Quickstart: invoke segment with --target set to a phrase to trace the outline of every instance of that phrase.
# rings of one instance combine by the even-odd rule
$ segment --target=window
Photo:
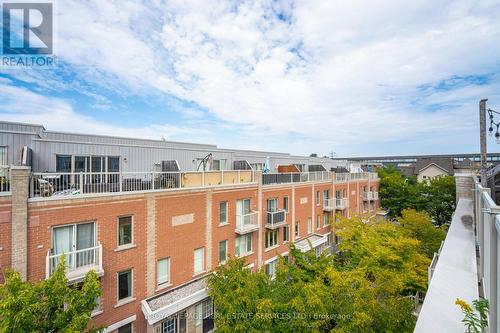
[[[204,249],[203,247],[194,250],[194,273],[195,275],[203,272],[205,268],[204,267]]]
[[[237,237],[235,241],[235,252],[236,256],[241,256],[246,255],[252,252],[252,234],[248,234]]]
[[[320,191],[317,191],[316,194],[316,205],[318,205],[319,207],[321,199],[321,195]]]
[[[8,163],[7,160],[7,147],[3,146],[0,146],[0,166],[9,164]]]
[[[329,221],[330,216],[328,215],[330,214],[326,213],[323,216],[323,225],[326,226],[330,224]]]
[[[325,200],[329,199],[329,190],[324,190],[323,193],[323,199]]]
[[[272,279],[274,279],[276,276],[277,263],[277,259],[275,259],[271,261],[267,263],[266,262],[265,269],[266,275]]]
[[[278,234],[278,230],[267,230],[266,232],[266,236],[265,245],[266,249],[277,245]]]
[[[270,212],[276,212],[277,210],[277,199],[275,198],[271,199],[267,199],[267,211]]]
[[[300,235],[300,226],[299,228],[300,223],[298,220],[295,225],[295,237],[299,237]]]
[[[224,241],[219,242],[219,263],[224,263],[227,259],[227,240],[222,240]]]
[[[120,170],[120,158],[118,157],[108,157],[108,172],[119,172]]]
[[[96,243],[95,234],[95,225],[94,221],[89,223],[84,223],[61,226],[62,227],[55,227],[52,232],[52,254],[57,255],[64,253],[66,253],[66,267],[76,268],[92,264],[94,264],[96,259],[96,252],[94,248]],[[54,261],[50,261],[50,265],[55,268],[57,265],[61,256],[54,256]],[[75,255],[75,251],[78,251],[79,255]]]
[[[263,168],[263,163],[250,163],[251,168],[254,170],[259,171],[257,170],[262,170]]]
[[[71,172],[71,155],[56,155],[56,171],[59,172]]]
[[[123,300],[132,297],[133,294],[132,289],[132,270],[131,269],[118,273],[118,300]]]
[[[321,215],[317,215],[316,223],[316,227],[318,230],[321,226]]]
[[[74,171],[77,172],[89,172],[90,170],[90,157],[86,156],[75,156],[75,162]]]
[[[311,218],[309,217],[307,221],[307,225],[308,231],[309,234],[313,232],[313,222]]]
[[[158,286],[168,283],[169,283],[170,279],[170,258],[163,258],[165,259],[158,260],[157,267],[157,282]]]
[[[195,327],[202,326],[202,332],[205,333],[211,331],[214,327],[214,307],[213,303],[211,299],[206,299],[206,300],[196,305],[195,306]]]
[[[132,216],[123,216],[118,218],[118,246],[122,246],[132,244],[133,238],[132,240],[133,235],[132,228]]]
[[[289,226],[287,225],[286,224],[283,228],[283,242],[288,242],[289,240]]]
[[[132,323],[128,323],[128,324],[122,326],[118,328],[118,333],[131,333],[133,332],[132,327]]]
[[[289,210],[289,197],[287,196],[283,198],[283,208],[287,213]]]
[[[220,202],[219,221],[220,224],[227,224],[228,222],[227,218],[228,214],[228,202],[226,201],[222,201],[224,202]]]
[[[250,213],[251,202],[250,199],[245,199],[241,200],[237,200],[236,205],[236,225],[237,227],[241,227],[244,225],[252,223],[252,217]]]

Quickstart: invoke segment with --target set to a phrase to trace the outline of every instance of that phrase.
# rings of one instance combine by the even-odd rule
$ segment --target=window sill
[[[92,318],[101,314],[104,312],[102,309],[98,309],[100,310],[92,311],[91,314],[91,318]]]
[[[131,297],[126,299],[120,300],[116,305],[115,303],[114,308],[117,308],[127,304],[135,301],[136,299],[135,297]]]
[[[228,226],[230,224],[227,222],[225,223],[220,223],[219,222],[218,227],[220,227]]]
[[[172,286],[172,283],[169,282],[165,283],[164,283],[156,287],[155,292],[158,292],[168,288]]]
[[[127,250],[138,247],[135,245],[137,244],[129,244],[127,245],[123,245],[118,247],[114,249],[114,252],[118,252]]]
[[[254,254],[254,252],[252,251],[250,252],[248,252],[244,254],[239,255],[235,255],[235,257],[239,258],[243,258]]]
[[[280,245],[278,244],[276,245],[275,245],[271,247],[265,249],[265,252],[268,252],[277,248],[279,248]]]
[[[196,272],[194,273],[193,276],[194,277],[200,276],[206,273],[206,270],[202,270],[204,271]]]

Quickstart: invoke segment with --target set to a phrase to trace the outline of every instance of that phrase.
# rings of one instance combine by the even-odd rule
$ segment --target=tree
[[[426,212],[418,212],[414,210],[404,210],[401,215],[397,220],[402,227],[403,225],[403,232],[409,237],[417,239],[420,243],[419,245],[421,253],[425,254],[428,258],[432,259],[435,252],[437,252],[441,244],[445,237],[445,232],[440,228],[434,226],[430,217]]]
[[[91,318],[91,313],[97,304],[96,299],[100,296],[101,292],[99,281],[95,272],[91,271],[86,275],[82,283],[77,286],[69,286],[65,273],[64,257],[60,262],[55,272],[46,280],[35,283],[23,281],[18,273],[12,270],[5,270],[5,283],[0,285],[0,332],[35,332],[39,333],[52,332],[80,332],[85,331]],[[96,332],[97,329],[87,328],[87,332]]]
[[[380,178],[380,187],[379,192],[382,207],[387,211],[389,218],[395,219],[401,216],[404,209],[414,209],[418,211],[426,211],[432,218],[434,224],[439,226],[450,222],[452,214],[455,209],[455,184],[454,177],[450,176],[437,177],[421,183],[417,182],[416,177],[407,177],[393,166],[388,166],[378,170],[378,174]]]
[[[227,264],[218,267],[215,274],[208,278],[209,293],[214,301],[217,312],[215,318],[218,331],[223,332],[360,332],[412,332],[415,324],[413,302],[410,296],[419,291],[424,291],[427,285],[427,270],[430,260],[422,251],[420,240],[400,224],[387,222],[367,223],[358,218],[341,220],[335,224],[336,233],[340,238],[339,253],[329,257],[325,252],[318,258],[313,250],[303,253],[290,244],[289,260],[280,257],[275,278],[268,278],[262,269],[254,273],[246,268],[244,259],[230,259]]]

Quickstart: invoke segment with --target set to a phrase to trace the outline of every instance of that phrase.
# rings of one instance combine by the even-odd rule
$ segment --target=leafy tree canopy
[[[98,278],[94,271],[88,272],[82,283],[77,286],[69,286],[65,273],[64,258],[59,264],[56,270],[48,279],[35,283],[23,281],[17,272],[10,270],[5,270],[5,282],[0,285],[0,332],[10,333],[33,332],[37,333],[56,332],[95,332],[98,330],[87,328],[92,312],[96,305],[96,298],[102,294]]]

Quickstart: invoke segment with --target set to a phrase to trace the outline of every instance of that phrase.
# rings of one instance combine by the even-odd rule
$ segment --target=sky
[[[56,44],[57,66],[50,69],[0,69],[0,120],[42,124],[48,130],[172,140],[215,144],[222,148],[237,148],[289,152],[295,154],[350,156],[478,152],[479,147],[478,103],[481,98],[489,98],[488,107],[500,109],[500,1],[433,0],[409,1],[366,0],[362,1],[223,1],[159,0],[77,1],[65,0],[56,2]],[[489,151],[500,152],[499,145],[489,138]]]

